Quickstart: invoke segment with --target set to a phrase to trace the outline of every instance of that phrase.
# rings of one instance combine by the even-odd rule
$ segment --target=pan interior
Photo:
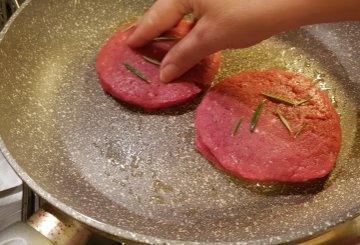
[[[345,63],[332,48],[317,36],[322,29],[301,29],[277,36],[249,49],[223,52],[223,65],[216,81],[242,70],[275,68],[303,73],[329,93],[341,115],[343,135],[343,144],[336,168],[329,178],[301,185],[271,185],[249,184],[234,178],[214,168],[194,150],[194,111],[199,101],[174,109],[158,112],[147,112],[119,103],[102,91],[95,70],[96,55],[109,37],[119,26],[140,16],[152,3],[147,1],[59,1],[32,1],[16,19],[0,44],[0,136],[13,159],[12,163],[22,176],[28,176],[34,181],[33,188],[41,188],[48,193],[47,197],[54,205],[58,201],[68,206],[65,211],[92,225],[82,218],[87,217],[102,225],[97,227],[115,235],[131,237],[126,231],[171,240],[206,242],[265,241],[270,243],[283,242],[304,237],[323,230],[355,214],[359,206],[358,192],[360,188],[359,143],[357,107],[360,93],[359,78],[352,72],[359,64],[359,49],[354,38],[353,47],[348,52],[353,63]],[[349,23],[341,28],[358,28]]]

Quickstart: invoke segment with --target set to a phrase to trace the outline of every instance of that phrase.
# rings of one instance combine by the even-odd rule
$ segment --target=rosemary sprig
[[[282,103],[289,105],[296,105],[296,103],[289,99],[275,94],[269,93],[260,93],[264,96],[272,100]]]
[[[232,136],[235,136],[241,125],[243,118],[239,118],[236,123],[235,126],[232,131]]]
[[[125,63],[123,64],[125,68],[141,79],[148,83],[150,83],[150,81],[146,78],[147,77],[135,68],[129,64],[127,63]]]
[[[296,138],[301,134],[303,133],[305,129],[308,125],[308,123],[304,122],[298,131],[295,133],[294,138]]]
[[[265,102],[265,100],[263,100],[258,106],[255,111],[255,112],[251,121],[250,128],[250,132],[254,132],[256,127],[256,125],[259,119],[259,117],[264,106]]]
[[[276,113],[280,120],[290,133],[292,133],[292,129],[291,129],[290,125],[286,119],[282,114],[279,108],[276,108]]]
[[[151,58],[147,56],[143,56],[143,59],[148,62],[158,66],[162,65],[161,64],[161,62],[155,59]]]
[[[156,42],[170,41],[179,40],[179,38],[174,36],[163,36],[155,38],[152,40]]]
[[[290,99],[274,94],[270,93],[260,93],[264,96],[268,98],[277,102],[278,102],[289,105],[298,106],[303,104],[307,102],[313,98],[310,95],[308,98],[295,102]]]

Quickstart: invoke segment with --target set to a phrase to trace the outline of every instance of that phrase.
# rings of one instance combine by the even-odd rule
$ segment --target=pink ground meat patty
[[[176,40],[159,42],[152,42],[146,46],[136,50],[129,48],[126,43],[127,37],[134,31],[130,28],[125,28],[115,33],[101,50],[97,58],[96,67],[102,88],[108,93],[114,97],[124,102],[150,110],[166,108],[186,103],[195,97],[204,89],[208,88],[213,80],[220,66],[220,54],[211,55],[204,59],[192,69],[181,77],[171,83],[163,83],[159,78],[159,66],[155,65],[144,60],[143,56],[145,56],[161,61],[170,48],[176,44]],[[163,35],[181,38],[191,29],[191,23],[184,21],[174,28]],[[130,65],[142,73],[149,81],[149,83],[141,79],[124,67],[125,62]]]
[[[273,70],[240,73],[224,80],[210,90],[206,95],[196,111],[196,149],[206,158],[216,166],[238,177],[257,182],[304,182],[326,176],[333,169],[341,144],[341,131],[339,117],[327,95],[302,75]],[[306,102],[296,106],[288,105],[272,99],[267,98],[261,93],[269,93],[281,96],[295,102],[310,99]],[[263,99],[267,99],[254,132],[250,132],[250,126],[255,110]],[[285,127],[275,112],[277,107],[291,127],[291,132]],[[237,132],[233,136],[233,130],[240,118],[242,122]],[[304,131],[296,135],[302,126]]]

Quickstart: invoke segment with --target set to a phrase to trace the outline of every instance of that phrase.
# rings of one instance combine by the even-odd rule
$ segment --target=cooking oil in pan
[[[109,131],[108,138],[102,135],[101,143],[94,145],[107,164],[105,176],[111,183],[111,187],[114,191],[108,196],[120,203],[124,202],[131,203],[128,208],[137,213],[141,213],[144,207],[150,206],[154,214],[163,215],[171,212],[172,208],[193,205],[214,207],[249,203],[268,196],[279,196],[296,195],[294,202],[306,202],[307,198],[317,192],[323,190],[324,185],[330,183],[329,179],[323,180],[307,185],[253,185],[232,177],[208,164],[205,159],[194,150],[194,110],[190,110],[185,113],[175,114],[149,114],[119,106],[114,102],[116,110],[107,110],[116,120],[104,131]],[[356,129],[356,121],[356,114],[355,107],[342,85],[343,81],[348,78],[342,72],[331,67],[331,59],[326,60],[322,57],[318,57],[312,53],[297,47],[296,42],[291,42],[281,37],[274,37],[250,48],[245,49],[222,51],[222,66],[215,82],[242,71],[268,69],[279,69],[303,74],[325,91],[337,106],[337,110],[342,116],[343,144],[336,168],[330,178],[336,178],[341,171],[342,166],[354,141],[354,133]],[[105,188],[100,181],[97,188]],[[95,125],[107,125],[105,121]],[[284,202],[293,202],[284,197]],[[183,136],[186,140],[182,141]]]

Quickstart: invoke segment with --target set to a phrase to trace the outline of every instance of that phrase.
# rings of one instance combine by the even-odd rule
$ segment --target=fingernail
[[[169,82],[176,78],[177,77],[179,73],[179,69],[176,65],[172,64],[168,64],[163,68],[161,69],[160,74],[160,80],[164,82]]]

